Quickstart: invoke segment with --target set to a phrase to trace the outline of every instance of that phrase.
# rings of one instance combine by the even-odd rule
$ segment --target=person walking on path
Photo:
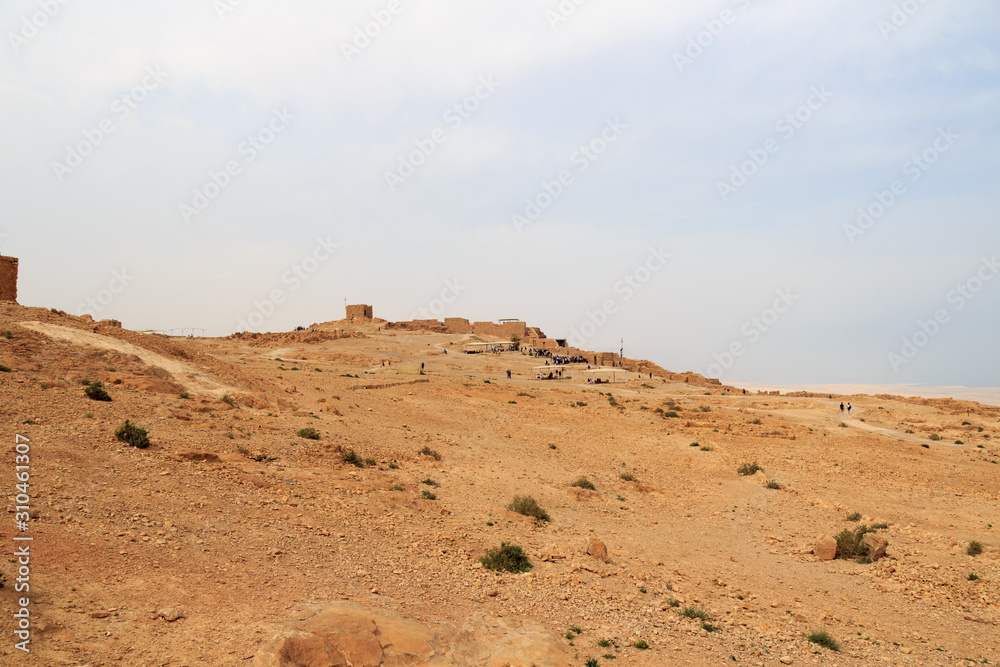
[[[844,404],[842,401],[840,404],[840,410],[843,414],[845,408]]]
[[[512,372],[510,371],[512,370],[507,370],[506,373],[507,379],[511,379]]]
[[[852,405],[849,403],[847,405],[847,410],[848,416],[850,416],[851,410]]]

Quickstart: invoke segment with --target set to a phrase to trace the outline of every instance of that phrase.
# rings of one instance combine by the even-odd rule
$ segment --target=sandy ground
[[[646,378],[609,386],[534,380],[528,356],[460,355],[461,336],[329,325],[319,334],[282,334],[254,339],[162,339],[99,326],[46,310],[0,305],[0,362],[0,410],[10,518],[0,526],[0,539],[12,554],[15,536],[30,535],[31,654],[14,648],[12,614],[4,614],[0,665],[265,665],[285,624],[303,622],[331,603],[351,603],[358,614],[403,619],[433,630],[435,658],[398,664],[623,665],[968,665],[1000,662],[1000,570],[995,532],[1000,529],[1000,408],[959,401],[861,396],[767,396]],[[889,545],[886,557],[873,563],[817,559],[811,551],[821,537],[876,522]],[[25,533],[15,528],[15,435],[30,438],[30,523]],[[495,574],[478,560],[503,541],[521,545],[534,565],[528,574]],[[141,450],[122,445],[113,433],[127,419],[149,430],[152,446]],[[532,495],[552,518],[544,523],[505,509],[515,495]],[[4,609],[16,609],[17,563],[1,562]],[[80,381],[102,380],[113,401],[91,401]],[[841,644],[836,653],[806,639],[824,630]],[[362,468],[344,462],[349,450],[370,461]],[[754,461],[764,470],[744,477],[736,469]],[[606,559],[589,554],[595,539],[607,547]],[[689,607],[711,616],[705,621],[680,615]],[[973,539],[985,546],[980,556],[965,553]],[[585,475],[596,491],[570,486]],[[297,435],[304,427],[318,430],[316,441]],[[838,409],[842,399],[855,406],[849,417]]]

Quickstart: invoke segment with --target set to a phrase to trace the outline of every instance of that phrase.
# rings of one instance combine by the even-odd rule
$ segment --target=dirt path
[[[176,361],[127,342],[83,330],[35,321],[27,321],[19,324],[24,327],[52,338],[76,344],[111,350],[138,357],[148,365],[161,368],[171,374],[176,382],[190,391],[205,394],[221,396],[228,391],[237,391],[232,387],[223,385],[204,372],[184,363]]]

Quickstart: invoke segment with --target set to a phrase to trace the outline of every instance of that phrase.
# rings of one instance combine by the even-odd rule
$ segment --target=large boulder
[[[874,562],[884,557],[887,546],[887,540],[879,535],[871,533],[867,533],[862,537],[862,542],[868,550],[868,557]]]
[[[333,603],[318,607],[306,617],[283,624],[255,656],[253,667],[370,667],[416,665],[455,666],[459,665],[568,667],[574,663],[559,638],[541,626],[508,619],[481,620],[462,630],[445,623],[422,623],[402,618],[384,610],[367,608],[349,603]]]
[[[813,552],[817,559],[822,561],[835,560],[837,553],[837,542],[832,536],[823,536],[814,548]]]

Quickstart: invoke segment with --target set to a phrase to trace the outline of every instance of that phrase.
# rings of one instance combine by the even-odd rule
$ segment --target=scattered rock
[[[183,459],[191,461],[220,462],[220,459],[218,455],[210,452],[190,451],[178,452],[178,456]]]
[[[603,542],[596,538],[591,538],[586,549],[585,553],[595,558],[604,562],[608,562],[609,560],[607,548]]]
[[[168,607],[157,610],[157,616],[169,622],[173,622],[181,618],[186,617],[182,609],[174,607]]]

